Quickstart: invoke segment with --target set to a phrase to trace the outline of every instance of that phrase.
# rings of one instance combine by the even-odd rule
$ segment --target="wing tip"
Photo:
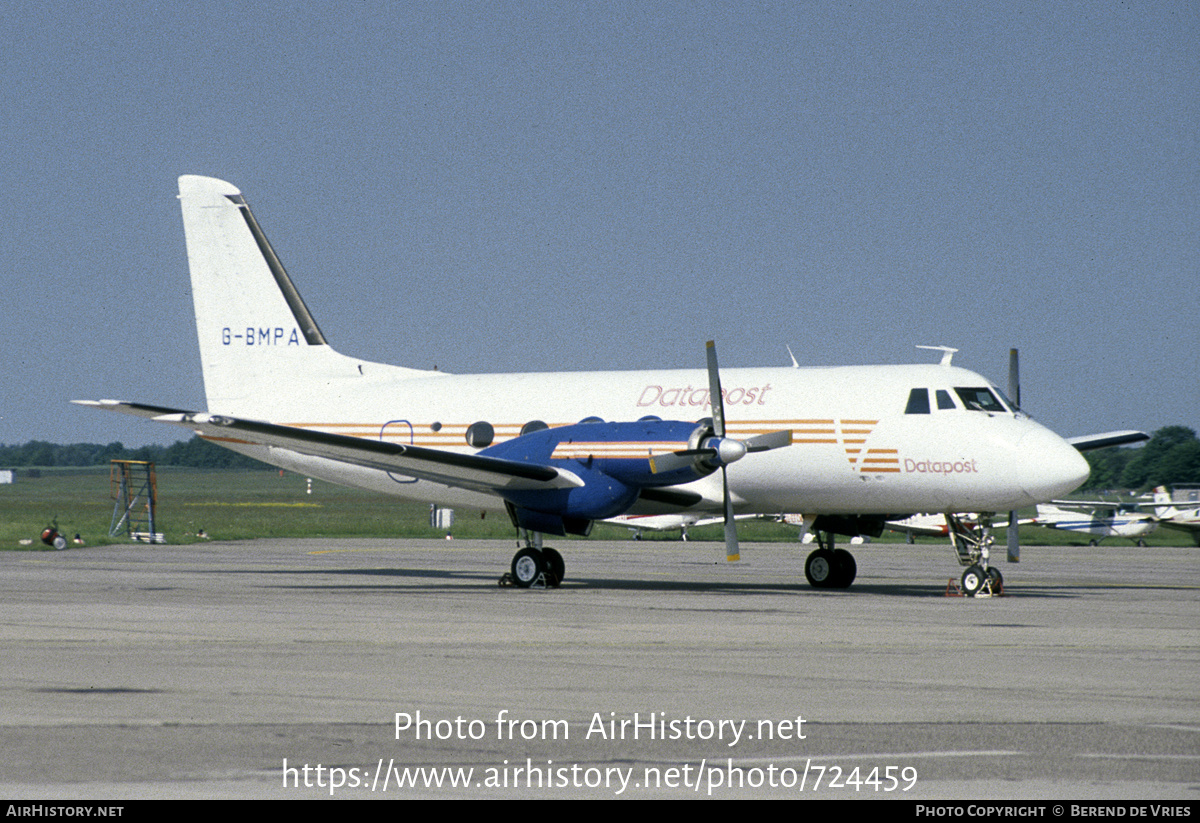
[[[1124,430],[1067,438],[1067,442],[1080,451],[1088,451],[1115,446],[1129,445],[1150,440],[1150,435],[1144,432],[1133,430]]]

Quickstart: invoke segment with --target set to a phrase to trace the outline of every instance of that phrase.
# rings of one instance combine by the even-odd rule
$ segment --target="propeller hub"
[[[740,459],[746,455],[747,451],[747,446],[742,441],[727,437],[725,438],[717,438],[718,442],[715,444],[717,453],[717,459],[721,465],[728,465]]]
[[[749,450],[745,442],[736,439],[725,437],[707,436],[699,442],[697,450],[701,455],[698,459],[699,463],[711,469],[727,466],[745,456]]]

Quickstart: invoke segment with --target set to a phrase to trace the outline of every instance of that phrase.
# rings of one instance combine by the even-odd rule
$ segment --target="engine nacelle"
[[[501,491],[502,496],[514,506],[519,516],[524,509],[530,514],[515,517],[523,527],[534,528],[532,522],[543,520],[533,513],[551,515],[569,522],[605,519],[624,513],[635,503],[642,488],[670,486],[691,482],[714,472],[722,460],[738,451],[739,442],[715,438],[709,425],[678,421],[649,420],[634,422],[590,422],[532,432],[485,449],[480,454],[529,463],[561,467],[579,476],[586,484],[580,488],[539,491]],[[717,439],[734,445],[723,450]],[[744,445],[733,460],[746,452]]]

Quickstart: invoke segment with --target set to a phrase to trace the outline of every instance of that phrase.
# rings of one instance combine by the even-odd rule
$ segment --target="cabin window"
[[[484,448],[491,445],[494,440],[495,434],[493,426],[489,423],[485,421],[479,421],[470,425],[467,429],[465,434],[466,442],[471,446],[475,448]]]
[[[943,389],[936,390],[936,395],[937,409],[942,410],[954,409],[956,408],[953,400],[949,392]]]
[[[522,426],[520,433],[520,437],[533,432],[549,429],[549,427],[546,423],[540,420],[531,420]]]
[[[924,388],[913,388],[910,393],[905,411],[906,414],[930,414],[930,405],[928,389]]]
[[[955,390],[963,404],[969,410],[976,410],[988,412],[1006,412],[1005,408],[991,391],[985,387],[956,387]]]

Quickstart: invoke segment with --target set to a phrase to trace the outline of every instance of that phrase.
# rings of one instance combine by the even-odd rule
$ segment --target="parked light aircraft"
[[[704,526],[722,522],[724,518],[720,515],[694,513],[684,515],[650,514],[635,515],[624,514],[605,520],[607,522],[629,528],[635,539],[641,539],[642,533],[647,530],[661,532],[679,530],[681,539],[686,542],[689,538],[688,528]],[[749,517],[752,515],[743,515],[739,517]]]
[[[905,535],[908,542],[912,544],[914,536],[946,537],[951,534],[951,527],[945,516],[940,513],[920,513],[901,519],[890,520],[885,523],[885,529]],[[976,524],[974,517],[969,516],[964,519],[964,525],[972,529]]]
[[[737,558],[736,514],[803,512],[818,534],[820,546],[806,561],[806,576],[815,587],[847,587],[854,578],[854,558],[833,546],[833,535],[878,534],[885,520],[917,512],[1003,512],[1065,495],[1087,478],[1089,468],[1077,450],[1101,440],[1085,438],[1072,445],[1016,409],[984,377],[951,365],[949,352],[938,365],[717,369],[715,347],[708,345],[708,369],[530,374],[456,375],[364,361],[332,350],[237,188],[221,179],[181,176],[180,195],[208,411],[195,411],[113,400],[77,402],[180,426],[227,448],[304,475],[446,506],[506,511],[527,543],[511,561],[512,578],[521,586],[562,579],[565,565],[559,552],[541,545],[541,534],[587,534],[594,522],[624,514],[717,514],[725,520],[727,555]]]
[[[1163,485],[1154,489],[1154,515],[1163,527],[1175,530],[1188,532],[1196,543],[1200,547],[1200,487],[1192,486],[1175,486],[1170,492]]]
[[[1103,501],[1080,501],[1056,500],[1049,504],[1038,504],[1037,509],[1036,525],[1063,531],[1069,531],[1090,536],[1090,545],[1096,546],[1107,537],[1117,537],[1129,539],[1139,546],[1145,546],[1145,537],[1154,532],[1158,525],[1153,515],[1136,511],[1136,506]]]

